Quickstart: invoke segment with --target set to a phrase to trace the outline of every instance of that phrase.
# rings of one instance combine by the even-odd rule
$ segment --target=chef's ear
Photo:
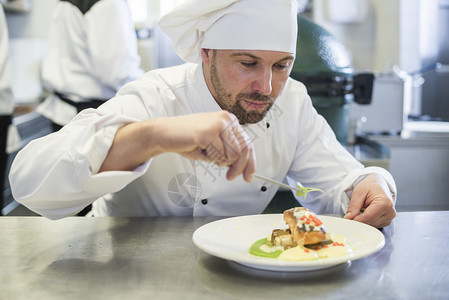
[[[211,49],[207,49],[203,48],[201,50],[201,58],[204,64],[209,65],[210,65],[212,58],[212,53],[213,53]]]

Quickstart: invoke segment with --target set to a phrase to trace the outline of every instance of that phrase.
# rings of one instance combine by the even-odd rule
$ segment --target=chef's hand
[[[228,166],[227,179],[231,180],[242,174],[246,181],[251,182],[255,171],[255,155],[252,143],[234,115],[226,111],[192,114],[173,117],[152,119],[128,124],[120,128],[115,135],[113,143],[101,167],[99,172],[117,170],[132,170],[143,163],[160,154],[168,152],[177,153],[189,159],[206,161],[222,166]]]
[[[371,174],[357,184],[353,191],[345,218],[365,223],[373,226],[377,228],[382,228],[391,224],[392,220],[396,215],[396,211],[394,207],[392,196],[385,180],[380,176],[376,174]]]
[[[231,180],[242,174],[246,181],[251,182],[255,171],[255,155],[252,143],[236,117],[232,114],[226,111],[189,115],[172,118],[170,126],[173,126],[171,130],[167,129],[166,136],[171,137],[169,143],[165,143],[166,147],[166,151],[174,151],[189,159],[200,160],[217,164],[219,166],[228,166],[227,179]],[[174,122],[179,122],[178,127]],[[172,130],[177,128],[177,132]]]

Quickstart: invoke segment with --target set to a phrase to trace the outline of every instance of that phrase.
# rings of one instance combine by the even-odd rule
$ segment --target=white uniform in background
[[[12,92],[11,71],[9,56],[9,38],[8,29],[4,12],[2,5],[0,3],[0,116],[10,116],[12,117],[15,105],[14,97]],[[6,153],[10,153],[16,151],[20,146],[20,137],[16,128],[13,124],[9,124],[7,131]]]
[[[3,8],[0,0],[0,101],[0,115],[12,115],[14,108],[14,99],[11,87],[11,72],[9,56],[9,50],[8,46],[9,44],[9,40],[8,29]]]
[[[17,150],[20,146],[20,138],[16,127],[12,123],[12,117],[14,109],[14,98],[11,85],[11,70],[9,56],[9,38],[8,29],[5,16],[2,5],[0,0],[0,173],[0,215],[3,208],[3,196],[4,182],[6,167],[7,154]]]
[[[255,179],[252,183],[245,182],[241,176],[232,181],[225,180],[226,169],[200,161],[191,161],[177,154],[167,153],[155,157],[131,172],[107,172],[97,173],[112,143],[116,130],[127,123],[154,118],[221,110],[207,88],[201,66],[196,64],[186,64],[166,69],[151,71],[140,79],[123,87],[116,97],[102,105],[98,110],[85,110],[59,132],[31,142],[15,159],[10,176],[14,198],[29,208],[49,218],[55,219],[74,214],[99,197],[93,204],[94,216],[109,216],[212,215],[227,216],[262,213],[279,187]],[[258,123],[243,126],[253,142],[257,161],[257,172],[281,181],[287,176],[294,186],[297,179],[306,186],[321,188],[325,193],[310,193],[305,200],[299,199],[303,205],[319,213],[345,213],[353,185],[362,176],[369,173],[380,173],[387,181],[392,193],[396,193],[395,184],[390,174],[383,169],[375,167],[363,168],[339,143],[325,120],[316,113],[303,85],[293,79],[289,79],[282,94],[265,119]]]
[[[12,116],[15,105],[12,89],[10,60],[8,55],[9,51],[9,40],[8,29],[5,16],[2,5],[0,3],[0,116]],[[10,153],[16,150],[20,147],[20,138],[17,129],[14,125],[10,124],[7,131],[6,153]]]
[[[95,99],[104,101],[113,97],[121,86],[128,82],[136,79],[144,73],[140,66],[140,58],[137,51],[137,40],[134,26],[129,8],[126,0],[114,0],[80,1],[59,1],[55,6],[46,54],[42,66],[42,75],[45,87],[51,91],[58,92],[68,99],[76,103]],[[76,115],[77,109],[52,93],[38,108],[38,112],[60,125],[65,125]]]

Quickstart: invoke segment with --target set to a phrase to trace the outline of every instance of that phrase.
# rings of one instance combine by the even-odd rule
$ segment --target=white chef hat
[[[187,0],[159,19],[159,24],[162,29],[174,42],[175,51],[184,60],[188,62],[200,62],[200,48],[217,49],[268,50],[296,53],[297,27],[297,0]]]

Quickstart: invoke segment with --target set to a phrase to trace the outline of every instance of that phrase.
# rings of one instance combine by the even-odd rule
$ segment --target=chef
[[[16,150],[20,147],[20,138],[16,127],[12,123],[12,117],[14,109],[14,98],[12,90],[11,73],[9,54],[9,39],[8,28],[2,4],[3,1],[0,1],[0,191],[0,215],[2,214],[3,204],[3,195],[7,157],[8,154]]]
[[[314,109],[304,85],[288,77],[295,58],[297,29],[296,0],[188,0],[161,18],[160,25],[174,43],[176,51],[187,63],[179,66],[151,71],[136,81],[125,85],[115,97],[98,108],[84,111],[60,131],[30,143],[15,159],[10,175],[13,194],[16,200],[52,220],[72,215],[93,202],[93,216],[204,216],[208,215],[229,216],[261,213],[276,193],[278,186],[253,178],[255,172],[282,181],[285,177],[292,186],[299,180],[303,185],[322,189],[324,193],[309,193],[305,198],[297,197],[300,203],[318,213],[338,213],[352,219],[380,227],[390,224],[395,215],[394,205],[396,190],[394,180],[386,170],[376,167],[365,168],[341,146],[327,123]]]
[[[126,83],[134,80],[144,73],[140,68],[140,58],[137,51],[137,39],[129,7],[125,0],[66,1],[61,0],[56,3],[53,14],[46,53],[42,65],[42,77],[44,85],[51,93],[37,109],[38,112],[52,121],[54,130],[58,130],[67,123],[81,110],[91,107],[95,108],[114,96],[120,87]]]

